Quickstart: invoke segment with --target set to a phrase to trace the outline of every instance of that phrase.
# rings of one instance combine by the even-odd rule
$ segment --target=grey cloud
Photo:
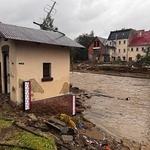
[[[126,28],[143,29],[149,30],[149,26],[150,18],[149,16],[150,12],[149,5],[150,7],[150,0],[132,0],[134,1],[128,0],[88,0],[56,0],[58,4],[54,7],[57,9],[57,13],[52,16],[54,19],[54,25],[58,27],[60,31],[64,32],[65,34],[73,39],[79,35],[83,33],[90,33],[91,30],[94,30],[95,35],[100,36],[108,37],[110,31],[118,29]],[[42,23],[42,20],[46,14],[43,9],[46,4],[48,4],[52,6],[53,2],[49,0],[12,0],[14,1],[6,0],[4,1],[0,0],[1,3],[0,8],[0,21],[6,23],[13,24],[35,28],[40,28],[32,23],[34,21]]]

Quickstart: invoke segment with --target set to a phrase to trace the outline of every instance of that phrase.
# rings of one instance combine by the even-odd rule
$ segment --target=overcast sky
[[[54,20],[54,25],[62,32],[72,39],[73,39],[84,33],[90,33],[93,29],[95,36],[101,37],[108,38],[110,31],[119,30],[123,28],[131,28],[139,30],[141,29],[150,30],[150,0],[55,0],[59,4],[54,6],[57,11],[56,14],[52,13]],[[22,26],[33,28],[39,28],[37,25],[33,24],[33,20],[39,23],[42,23],[42,19],[46,16],[46,11],[45,13],[44,8],[47,4],[51,6],[54,4],[51,0],[0,0],[0,21],[4,23]]]

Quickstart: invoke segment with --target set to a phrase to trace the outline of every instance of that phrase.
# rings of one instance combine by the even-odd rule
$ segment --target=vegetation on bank
[[[0,142],[0,149],[3,150],[20,150],[24,149],[35,150],[55,150],[57,149],[53,138],[46,137],[42,135],[43,136],[37,136],[27,131],[26,131],[19,129],[13,125],[14,121],[7,120],[3,119],[2,115],[0,113],[0,134],[1,132],[0,138],[2,138]]]

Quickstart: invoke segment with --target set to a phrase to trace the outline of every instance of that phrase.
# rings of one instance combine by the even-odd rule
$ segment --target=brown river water
[[[135,78],[127,77],[112,76],[106,75],[86,73],[79,73],[75,72],[70,74],[71,76],[71,82],[74,87],[78,87],[90,93],[93,95],[91,99],[87,99],[85,103],[92,106],[92,108],[85,111],[84,113],[85,117],[94,123],[99,127],[114,136],[120,138],[124,137],[138,142],[150,143],[150,79]],[[127,97],[130,100],[126,100]]]

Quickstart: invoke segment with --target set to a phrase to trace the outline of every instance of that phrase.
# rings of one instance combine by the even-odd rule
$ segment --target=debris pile
[[[142,146],[134,141],[132,141],[125,139],[115,139],[117,138],[111,136],[107,133],[101,129],[97,128],[94,124],[87,120],[82,114],[83,113],[77,113],[76,116],[69,116],[65,114],[59,114],[51,116],[49,114],[45,115],[37,113],[32,114],[34,113],[27,114],[29,113],[19,111],[11,106],[9,106],[9,101],[7,101],[3,100],[2,102],[1,100],[1,109],[4,114],[3,116],[7,119],[12,120],[15,127],[35,135],[40,137],[43,138],[53,137],[55,140],[56,145],[57,143],[57,149],[60,150],[133,150],[131,149],[138,150],[148,150],[148,146]],[[88,107],[84,105],[84,101],[92,96],[93,95],[83,91],[78,88],[72,88],[72,90],[76,90],[77,94],[77,98],[78,104],[76,105],[81,106],[86,108]],[[11,114],[10,111],[14,111]]]
[[[92,65],[94,64],[89,64],[82,63],[77,65],[74,68],[74,70],[81,71],[94,71],[98,72],[98,71],[110,73],[134,73],[135,75],[138,74],[143,75],[141,74],[148,76],[149,78],[150,68],[148,67],[137,67],[121,65],[108,65],[98,64]]]
[[[92,128],[95,128],[95,125],[90,122],[82,116],[77,116],[71,117],[65,114],[61,114],[56,116],[51,116],[47,118],[39,117],[37,117],[33,114],[28,114],[29,120],[28,118],[28,122],[26,122],[26,127],[32,127],[37,128],[44,132],[50,132],[53,136],[58,147],[58,150],[75,150],[73,149],[80,150],[111,150],[111,149],[108,145],[108,143],[106,139],[95,139],[90,137],[86,135],[86,131],[84,130],[92,130]]]

